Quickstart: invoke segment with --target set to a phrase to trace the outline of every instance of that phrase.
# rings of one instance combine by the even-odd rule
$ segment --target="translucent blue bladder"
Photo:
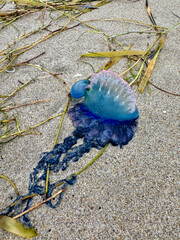
[[[133,92],[129,85],[115,73],[108,71],[103,71],[92,75],[91,80],[81,80],[73,85],[70,93],[73,98],[80,98],[84,96],[84,105],[94,114],[105,119],[110,119],[122,121],[126,121],[136,119],[139,117],[137,108],[136,104],[136,100]]]

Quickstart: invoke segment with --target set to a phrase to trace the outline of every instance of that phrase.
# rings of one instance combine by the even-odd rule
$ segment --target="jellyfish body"
[[[71,90],[71,97],[78,98],[84,96],[84,103],[89,110],[94,114],[105,119],[111,119],[121,121],[127,121],[139,118],[137,106],[136,105],[136,100],[133,92],[128,84],[116,74],[112,72],[108,71],[102,71],[97,74],[93,74],[90,81],[86,80],[82,80],[76,83],[73,86]]]
[[[15,201],[22,199],[19,204],[23,203],[23,198],[33,194],[37,194],[43,197],[46,190],[47,184],[46,180],[48,171],[54,172],[63,171],[68,167],[70,162],[77,162],[84,154],[89,152],[93,148],[100,149],[110,143],[121,148],[129,142],[133,137],[137,125],[138,111],[134,94],[129,85],[116,74],[109,71],[102,71],[96,74],[93,74],[90,81],[86,79],[79,81],[73,85],[70,93],[73,98],[84,98],[82,102],[74,105],[68,112],[71,119],[74,125],[75,129],[70,136],[66,137],[62,143],[56,145],[53,150],[44,154],[30,175],[30,180],[27,195],[19,196]],[[62,184],[62,189],[69,185],[73,185],[76,180],[76,175],[71,176],[53,183],[49,181],[48,184],[48,192],[46,193],[46,197],[52,196],[54,189],[60,184]],[[51,208],[55,208],[61,203],[63,191],[59,196],[57,203],[53,203],[50,199],[46,204]],[[2,213],[3,215],[11,213],[18,206],[18,203],[15,207],[10,205],[6,213]],[[23,216],[22,221],[28,226],[30,226],[30,220],[28,219],[27,214]],[[25,210],[29,209],[32,201],[28,200]],[[79,139],[83,139],[83,143],[79,145],[77,144]]]
[[[108,71],[102,71],[96,74],[93,74],[90,80],[80,80],[73,85],[70,93],[73,98],[79,98],[84,97],[83,102],[75,105],[69,110],[69,114],[75,127],[77,132],[80,132],[79,137],[84,139],[84,143],[80,147],[81,151],[84,147],[87,153],[91,147],[97,148],[101,148],[110,143],[115,146],[119,145],[121,149],[122,146],[127,144],[133,138],[136,126],[137,126],[137,120],[139,116],[135,97],[133,92],[129,85],[115,73]],[[69,160],[78,161],[79,146],[73,148],[73,155],[70,150],[67,155],[70,156]],[[65,156],[64,161],[64,165],[67,160]],[[70,158],[74,155],[77,157]]]

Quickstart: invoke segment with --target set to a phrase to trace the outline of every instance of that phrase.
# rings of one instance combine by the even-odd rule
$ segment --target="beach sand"
[[[79,176],[75,185],[69,186],[59,207],[52,209],[45,205],[29,213],[33,226],[39,234],[35,239],[50,239],[71,240],[84,239],[101,240],[129,239],[174,240],[179,239],[179,232],[178,228],[179,214],[178,181],[179,176],[178,151],[179,97],[164,93],[150,85],[150,94],[147,87],[143,95],[139,93],[135,84],[132,88],[136,95],[139,112],[138,128],[132,141],[122,149],[109,145],[101,157],[91,166]],[[83,25],[79,26],[60,33],[45,41],[18,57],[16,63],[23,62],[44,52],[43,56],[33,60],[32,64],[39,65],[59,75],[66,82],[69,89],[76,81],[90,76],[93,72],[92,66],[81,62],[81,60],[92,64],[96,72],[108,59],[80,59],[80,55],[88,52],[109,51],[105,36]],[[51,101],[43,103],[20,108],[9,112],[10,116],[19,114],[19,121],[21,130],[37,123],[49,117],[62,112],[68,100],[66,91],[62,81],[47,73],[31,66],[20,66],[13,72],[5,72],[0,75],[0,94],[6,94],[21,86],[21,82],[34,81],[3,104],[7,105],[11,103],[15,105],[46,99],[51,99]],[[30,174],[40,159],[40,153],[51,151],[60,121],[60,117],[52,120],[35,129],[40,135],[26,135],[17,138],[6,144],[0,145],[0,174],[7,176],[16,184],[21,194],[27,193]],[[170,92],[179,93],[179,86],[180,26],[169,31],[158,58],[150,80],[159,87]],[[79,19],[83,20],[102,19],[129,19],[151,24],[147,14],[144,1],[135,1],[117,0],[83,15]],[[35,13],[26,16],[1,30],[0,45],[2,50],[23,32],[29,32],[41,26],[42,13]],[[159,1],[151,0],[149,4],[157,25],[170,28],[179,22],[179,18],[173,14],[180,16],[180,5],[179,0],[170,1],[166,0]],[[111,37],[120,34],[135,31],[144,31],[150,27],[121,21],[97,21],[87,23],[103,31]],[[117,39],[125,48],[133,43],[132,50],[147,50],[147,46],[152,44],[157,37],[156,34],[146,34],[131,33],[124,35],[120,35]],[[50,176],[52,181],[56,181],[78,171],[90,161],[99,151],[91,150],[89,154],[85,154],[77,163],[71,163],[67,170]],[[14,190],[6,180],[0,179],[0,208],[4,210],[16,197]],[[74,130],[71,120],[66,114],[58,140],[59,143]],[[14,49],[37,41],[48,33],[45,29],[28,38],[16,43]],[[127,67],[127,60],[122,60],[110,69],[121,74]],[[4,231],[0,229],[0,240],[17,240],[22,238]],[[64,25],[69,20],[64,18],[52,23],[49,29],[54,30]],[[49,13],[46,11],[44,20],[46,25],[50,19]],[[61,14],[52,12],[51,17],[56,17]],[[43,200],[38,197],[34,204]],[[72,26],[78,22],[74,21],[69,25]],[[13,9],[14,5],[9,3],[9,7]],[[116,45],[116,50],[122,49]]]

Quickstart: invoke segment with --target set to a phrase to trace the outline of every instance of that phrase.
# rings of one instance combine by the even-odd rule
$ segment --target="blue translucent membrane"
[[[108,71],[103,71],[92,75],[91,82],[88,80],[81,80],[77,82],[73,85],[70,93],[73,98],[78,98],[85,97],[83,102],[92,113],[96,115],[105,119],[110,119],[122,121],[126,121],[136,119],[139,117],[138,110],[136,104],[136,100],[133,92],[128,84],[116,74],[112,72]]]
[[[108,90],[109,89],[105,89],[105,87],[100,91],[98,91],[99,86],[97,85],[96,85],[91,88],[93,89],[86,89],[85,92],[85,96],[84,103],[91,112],[100,117],[107,119],[112,119],[121,121],[125,121],[135,119],[139,117],[137,106],[133,112],[129,112],[126,105],[122,103],[121,99],[116,100],[114,96],[111,93],[107,94]]]

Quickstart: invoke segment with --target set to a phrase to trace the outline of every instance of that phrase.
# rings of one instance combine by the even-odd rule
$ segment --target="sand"
[[[137,131],[132,141],[122,149],[109,145],[106,151],[95,163],[79,176],[75,185],[68,187],[60,207],[52,209],[44,205],[29,214],[35,228],[39,235],[34,239],[58,239],[62,240],[81,239],[103,240],[128,239],[174,240],[179,239],[179,231],[178,227],[179,215],[178,181],[179,177],[178,148],[179,98],[162,92],[151,86],[141,95],[137,90],[137,86],[132,86],[136,96],[140,116]],[[30,63],[42,66],[55,73],[59,74],[66,82],[69,89],[77,80],[85,78],[93,72],[91,66],[80,61],[80,55],[84,53],[109,50],[102,34],[93,32],[87,27],[81,25],[75,28],[65,31],[43,42],[17,58],[16,63],[25,61],[43,52],[45,54]],[[29,85],[3,104],[6,105],[10,103],[16,105],[46,99],[51,99],[51,101],[14,110],[10,112],[10,116],[19,114],[20,129],[24,129],[49,117],[62,112],[67,101],[67,94],[61,81],[45,72],[31,66],[20,66],[13,72],[4,72],[0,77],[0,94],[6,94],[21,86],[20,81],[24,83],[33,80]],[[21,194],[26,194],[28,185],[29,175],[40,159],[40,153],[51,151],[61,118],[56,118],[35,129],[40,135],[26,135],[0,146],[0,173],[11,178],[16,184]],[[151,77],[153,83],[170,92],[179,93],[179,82],[180,28],[178,27],[170,31],[164,44]],[[81,20],[109,18],[116,19],[130,19],[150,24],[145,7],[145,1],[135,1],[115,0],[110,3],[80,17]],[[170,1],[166,0],[158,1],[153,0],[149,2],[157,25],[170,28],[179,22],[179,18],[172,13],[180,16],[180,4],[178,0]],[[29,15],[13,23],[15,27],[11,25],[1,30],[0,45],[2,49],[21,33],[32,31],[41,25],[42,15],[37,13]],[[106,22],[99,21],[88,23],[112,36],[132,31],[137,31],[148,29],[148,27],[116,21]],[[152,44],[157,35],[131,33],[127,35],[122,35],[116,38],[125,47],[134,42],[132,50],[146,50],[148,44]],[[72,163],[66,171],[51,176],[51,180],[57,180],[76,172],[88,163],[99,151],[93,150],[76,163]],[[4,180],[0,178],[0,208],[2,209],[8,206],[16,196],[12,187]],[[74,128],[70,119],[66,116],[57,142],[61,142],[65,137],[70,135]],[[42,30],[37,34],[15,45],[16,48],[36,41],[48,33],[46,30]],[[96,72],[108,59],[82,59],[85,61],[91,63]],[[111,68],[113,72],[122,73],[127,67],[127,62],[123,60]],[[0,230],[0,239],[17,240],[22,238]],[[68,19],[58,20],[48,28],[53,31],[66,23]],[[50,20],[48,12],[45,16],[45,24]],[[58,16],[58,13],[52,13],[52,17]],[[13,9],[13,5],[9,3],[9,7]],[[36,202],[40,201],[39,197]]]

